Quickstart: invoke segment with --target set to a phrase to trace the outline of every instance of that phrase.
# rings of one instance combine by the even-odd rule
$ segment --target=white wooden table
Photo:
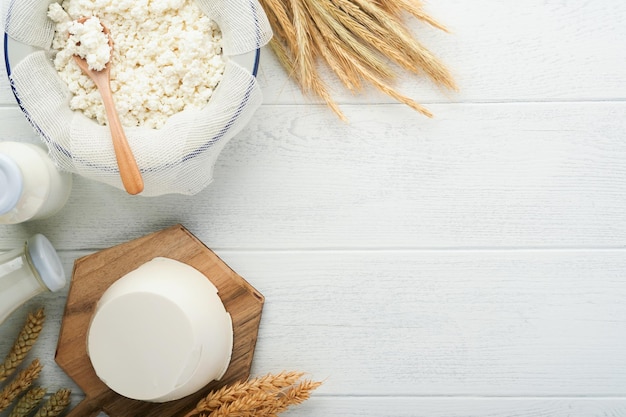
[[[450,65],[462,89],[459,94],[443,93],[422,80],[408,77],[399,80],[402,91],[426,104],[437,116],[431,121],[371,90],[360,96],[337,95],[351,123],[343,125],[329,110],[304,98],[266,50],[259,74],[266,101],[248,127],[227,145],[216,166],[214,184],[194,197],[133,198],[118,190],[77,177],[67,208],[50,220],[0,227],[0,250],[10,249],[35,232],[46,234],[61,253],[68,276],[76,258],[181,222],[267,297],[252,375],[299,369],[325,382],[309,401],[290,412],[290,416],[428,417],[487,416],[626,416],[626,20],[626,1],[563,1],[431,0],[426,9],[454,31],[450,36],[415,23],[418,36]],[[28,310],[40,305],[47,307],[48,323],[34,353],[46,364],[41,379],[51,389],[73,385],[56,366],[53,359],[66,293],[42,295],[21,308],[0,328],[0,354],[7,351]],[[4,73],[0,74],[0,140],[38,141],[14,102]]]

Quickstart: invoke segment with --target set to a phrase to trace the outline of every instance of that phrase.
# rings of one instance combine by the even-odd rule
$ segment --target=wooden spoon
[[[113,144],[121,179],[125,189],[130,195],[135,195],[144,190],[144,183],[138,166],[128,142],[122,126],[113,100],[110,82],[110,71],[111,61],[108,62],[103,70],[97,71],[90,69],[86,60],[75,54],[74,59],[83,72],[93,80],[101,95],[107,116]],[[113,49],[113,42],[107,27],[103,25],[103,32],[107,35],[111,52]],[[89,17],[78,19],[78,23],[84,23]]]

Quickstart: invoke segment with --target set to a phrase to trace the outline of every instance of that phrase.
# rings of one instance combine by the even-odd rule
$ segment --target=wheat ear
[[[225,404],[231,403],[243,397],[252,393],[265,392],[275,393],[296,383],[304,374],[299,372],[282,372],[275,375],[270,374],[245,381],[239,382],[223,387],[216,391],[209,393],[206,397],[199,401],[195,408],[186,414],[185,417],[191,417],[195,415],[208,414],[218,409]]]
[[[347,89],[354,93],[359,92],[366,82],[395,99],[428,116],[433,116],[430,112],[412,99],[396,91],[391,85],[397,74],[386,64],[394,63],[403,69],[418,75],[426,75],[436,84],[451,90],[459,89],[451,74],[439,58],[414,38],[402,20],[402,13],[406,12],[434,27],[446,31],[447,29],[423,11],[423,3],[419,0],[260,0],[266,12],[275,35],[270,45],[289,76],[295,79],[303,93],[318,95],[342,120],[346,120],[318,72],[320,63],[325,63]]]
[[[68,389],[60,389],[49,398],[46,402],[37,412],[33,417],[57,417],[68,407],[70,403],[70,399],[71,391]]]
[[[36,311],[29,313],[27,319],[14,344],[2,364],[0,364],[0,382],[6,380],[17,368],[22,362],[37,340],[42,329],[45,318],[44,310],[40,309]]]
[[[375,18],[381,25],[387,29],[389,34],[394,36],[392,39],[396,39],[399,44],[403,46],[403,50],[408,54],[415,63],[419,69],[428,75],[436,84],[441,85],[452,90],[458,89],[450,73],[437,57],[436,57],[418,41],[414,39],[406,27],[393,15],[370,0],[354,0],[354,2],[366,12]]]
[[[286,410],[291,406],[299,404],[305,401],[309,398],[312,391],[321,385],[321,382],[304,381],[296,385],[282,390],[255,391],[249,392],[228,403],[225,403],[220,407],[209,414],[203,412],[199,417],[229,417],[238,416],[243,417],[276,416]]]
[[[28,367],[17,375],[12,382],[7,385],[0,393],[0,411],[4,410],[23,392],[29,389],[35,379],[37,379],[42,369],[42,366],[37,358]]]
[[[407,52],[407,48],[402,40],[399,39],[395,34],[391,32],[372,16],[364,11],[350,0],[324,0],[324,2],[332,13],[331,14],[343,26],[364,42],[370,55],[374,55],[375,52],[379,53],[404,68],[414,73],[419,73],[420,69],[418,65]],[[396,74],[388,75],[383,73],[383,78],[388,79],[394,78]]]
[[[210,417],[230,417],[234,416],[249,417],[260,415],[259,410],[266,408],[275,399],[275,392],[259,391],[248,393],[246,393],[240,396],[231,402],[224,403],[210,414],[202,413]]]
[[[309,399],[312,392],[323,384],[320,382],[305,380],[283,392],[280,393],[273,398],[272,401],[268,401],[266,406],[258,408],[255,412],[254,416],[275,416],[287,410],[289,407],[300,404]]]
[[[12,410],[9,417],[27,417],[39,404],[45,395],[46,393],[46,389],[39,387],[34,387],[28,391],[25,395],[20,398],[17,403]]]
[[[328,10],[322,11],[318,8],[321,17],[325,15],[324,19],[317,17],[317,13],[313,13],[313,17],[316,22],[318,31],[311,31],[312,36],[318,43],[325,42],[325,48],[320,48],[320,53],[327,63],[333,69],[345,86],[349,89],[360,86],[359,79],[363,79],[384,93],[405,104],[428,117],[433,117],[432,113],[427,109],[408,97],[399,93],[383,80],[393,78],[393,73],[385,73],[386,69],[377,63],[372,52],[361,49],[357,52],[353,47],[360,45],[359,41],[353,37],[351,42],[345,41],[349,38],[343,38],[344,42],[332,35],[342,33],[341,28],[345,28],[340,22],[334,21],[334,16],[342,15],[340,11],[332,12]],[[411,66],[409,62],[400,57],[394,57],[392,53],[387,53],[388,58],[396,60],[401,65]],[[347,10],[352,3],[348,1],[338,0],[338,3]],[[313,10],[315,10],[318,0],[310,0]],[[389,39],[390,35],[384,35],[383,38]],[[331,3],[327,3],[328,7],[334,7]],[[361,21],[365,21],[365,17],[361,16]]]
[[[326,39],[343,44],[353,58],[365,62],[382,77],[391,78],[395,76],[386,64],[369,46],[364,43],[360,37],[360,33],[354,31],[361,25],[355,23],[354,19],[341,20],[339,16],[343,16],[343,12],[332,2],[316,0],[303,0],[310,5],[312,17]]]

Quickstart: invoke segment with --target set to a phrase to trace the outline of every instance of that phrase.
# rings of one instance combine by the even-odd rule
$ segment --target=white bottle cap
[[[64,272],[61,261],[55,249],[47,238],[39,233],[27,239],[27,248],[33,264],[44,284],[53,292],[60,290],[66,285],[66,281]]]
[[[21,170],[14,160],[5,154],[0,153],[0,215],[6,214],[15,208],[23,192],[23,178]]]

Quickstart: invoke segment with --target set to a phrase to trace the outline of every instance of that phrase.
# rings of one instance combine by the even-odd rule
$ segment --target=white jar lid
[[[15,208],[22,194],[24,184],[22,172],[14,160],[5,154],[0,153],[0,215],[6,214]]]
[[[55,292],[65,287],[66,283],[66,279],[61,261],[55,249],[47,238],[39,233],[27,239],[27,247],[31,260],[41,279],[51,292]]]
[[[111,389],[121,395],[138,400],[160,402],[178,399],[197,391],[213,380],[221,378],[228,367],[232,352],[233,337],[231,320],[222,303],[213,284],[201,273],[193,267],[171,259],[155,258],[119,279],[105,292],[99,301],[88,332],[88,354],[96,374]]]

